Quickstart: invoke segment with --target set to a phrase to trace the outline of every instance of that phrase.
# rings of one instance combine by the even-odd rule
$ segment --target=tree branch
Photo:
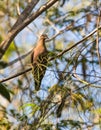
[[[29,2],[27,6],[24,10],[19,16],[16,22],[13,26],[11,30],[13,30],[25,20],[30,14],[33,9],[39,1],[40,0],[31,0],[31,2]]]
[[[1,80],[0,83],[2,83],[12,79],[26,73],[27,72],[31,71],[33,69],[31,67],[27,69],[18,73],[13,75]]]
[[[69,51],[78,45],[83,42],[95,33],[100,29],[101,29],[101,24],[99,27],[94,30],[81,40],[72,46],[64,50],[58,54],[55,58],[57,57],[59,57],[63,55],[65,53]],[[55,59],[54,58],[53,56],[52,58],[49,59],[51,60]]]

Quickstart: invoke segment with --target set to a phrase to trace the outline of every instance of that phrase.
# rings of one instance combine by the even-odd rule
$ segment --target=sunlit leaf
[[[40,107],[37,105],[33,103],[27,103],[20,107],[20,109],[28,110],[26,111],[31,114],[32,115],[34,115],[35,112],[39,110]],[[29,111],[30,112],[28,112],[28,111]]]
[[[4,60],[8,61],[8,58],[13,55],[11,54],[16,51],[15,50],[14,44],[13,41],[10,45],[10,46],[6,52],[4,56]]]

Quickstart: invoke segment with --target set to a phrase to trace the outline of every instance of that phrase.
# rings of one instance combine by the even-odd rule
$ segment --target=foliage
[[[5,85],[0,83],[0,94],[5,97],[9,102],[10,100],[10,94],[8,90],[7,90]]]

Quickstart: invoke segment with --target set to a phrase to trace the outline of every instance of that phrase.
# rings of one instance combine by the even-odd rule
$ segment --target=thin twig
[[[26,73],[32,70],[31,66],[30,68],[27,69],[18,73],[13,75],[1,80],[0,83],[2,83],[12,79]]]
[[[97,54],[100,67],[101,70],[101,62],[100,58],[99,45],[99,30],[98,29],[100,21],[101,14],[101,10],[100,13],[97,19],[97,32],[96,45]]]
[[[20,53],[17,46],[15,41],[14,40],[14,45],[16,50],[17,56],[18,54],[20,65],[21,63],[21,67],[24,71],[25,69],[25,67],[23,63],[21,58],[20,57]],[[30,84],[30,82],[28,78],[26,73],[24,74],[26,81],[27,79],[28,84]]]
[[[26,53],[12,61],[8,63],[7,67],[8,67],[14,64],[20,60],[21,58],[21,60],[25,58],[30,54],[31,54],[31,53],[33,49],[30,50]]]

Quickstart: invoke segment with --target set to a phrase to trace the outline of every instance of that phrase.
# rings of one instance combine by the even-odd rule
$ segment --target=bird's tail
[[[34,77],[35,82],[34,80],[35,84],[35,90],[38,91],[39,91],[41,83],[40,81],[36,81]]]
[[[36,65],[35,69],[33,66],[32,71],[32,72],[34,80],[34,85],[35,83],[34,87],[35,85],[35,90],[38,91],[39,91],[41,83],[41,77],[40,72],[38,67]]]

